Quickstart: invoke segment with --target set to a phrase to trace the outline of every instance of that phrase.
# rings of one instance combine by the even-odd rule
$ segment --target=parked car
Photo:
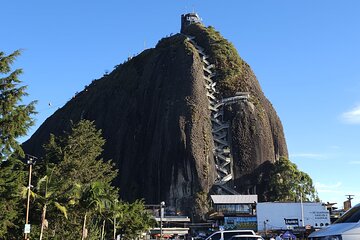
[[[219,231],[215,232],[205,239],[206,240],[229,240],[232,236],[239,235],[256,235],[254,231],[252,230],[225,230],[223,231]]]
[[[264,240],[261,236],[257,235],[236,235],[232,236],[229,240]]]
[[[331,225],[318,231],[313,232],[309,236],[309,240],[360,240],[360,204],[358,204],[349,210],[335,222]]]

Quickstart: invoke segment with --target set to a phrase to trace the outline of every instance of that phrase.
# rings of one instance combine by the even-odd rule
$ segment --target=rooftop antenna
[[[349,209],[352,207],[351,200],[352,200],[354,195],[344,195],[347,196],[347,200],[348,201],[344,202],[344,209],[348,210]]]

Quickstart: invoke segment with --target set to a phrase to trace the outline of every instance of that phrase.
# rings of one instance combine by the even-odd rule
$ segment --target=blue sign
[[[245,216],[243,217],[225,217],[224,219],[224,223],[226,229],[244,229],[257,230],[257,220],[256,216],[251,216],[245,217]]]

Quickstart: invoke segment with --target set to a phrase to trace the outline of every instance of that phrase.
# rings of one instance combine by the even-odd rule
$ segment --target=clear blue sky
[[[312,177],[322,200],[341,203],[345,200],[345,194],[356,194],[354,203],[360,202],[359,176],[360,172],[360,36],[360,1],[354,0],[341,1],[335,0],[272,0],[240,0],[214,1],[205,0],[119,1],[71,0],[53,1],[38,0],[30,1],[11,0],[1,2],[2,26],[0,32],[0,50],[9,53],[20,48],[25,50],[14,66],[23,68],[25,72],[21,78],[28,87],[29,96],[28,100],[38,99],[36,125],[29,133],[29,137],[58,107],[63,106],[76,92],[80,91],[94,79],[98,78],[131,55],[139,53],[145,48],[154,47],[158,40],[170,34],[180,32],[180,14],[195,10],[203,19],[204,25],[212,25],[234,44],[242,58],[249,63],[256,75],[266,95],[273,104],[283,123],[291,160]]]

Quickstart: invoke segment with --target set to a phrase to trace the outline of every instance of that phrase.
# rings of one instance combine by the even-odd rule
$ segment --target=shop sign
[[[284,218],[285,222],[285,225],[299,225],[298,219],[290,219]]]

